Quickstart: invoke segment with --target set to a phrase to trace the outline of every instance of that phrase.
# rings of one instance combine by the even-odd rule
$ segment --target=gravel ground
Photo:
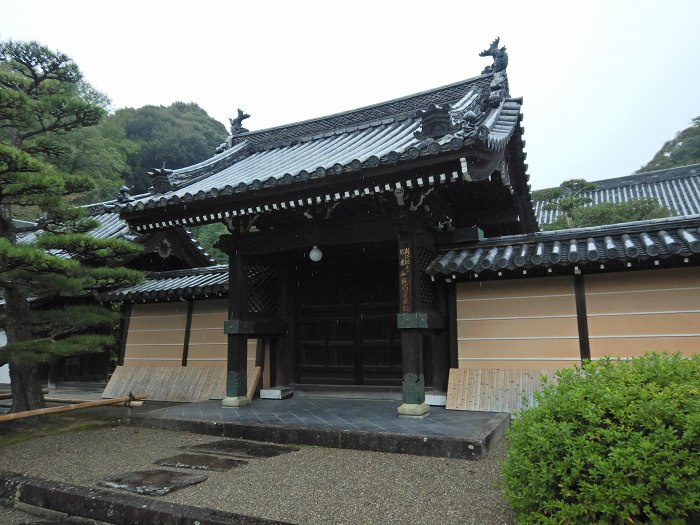
[[[514,524],[513,516],[504,500],[500,486],[499,466],[505,454],[502,444],[485,459],[476,461],[308,447],[301,447],[299,451],[272,458],[250,460],[247,465],[224,472],[207,472],[209,479],[203,483],[182,489],[161,498],[168,501],[305,524],[480,524]],[[37,439],[0,449],[0,469],[8,470],[93,487],[98,479],[128,471],[155,468],[153,461],[183,452],[179,447],[219,440],[212,436],[148,429],[130,426],[73,433]],[[16,524],[23,523],[9,516],[1,523]],[[6,515],[0,507],[0,520]]]

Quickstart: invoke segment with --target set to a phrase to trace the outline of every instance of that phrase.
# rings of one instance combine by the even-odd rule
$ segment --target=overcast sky
[[[527,157],[533,189],[554,186],[569,178],[599,179],[629,175],[649,160],[662,144],[700,115],[700,2],[696,0],[636,1],[448,1],[285,1],[147,0],[111,2],[91,0],[0,0],[0,39],[35,40],[69,55],[77,62],[89,82],[112,98],[114,108],[169,104],[175,101],[195,102],[227,126],[238,106],[252,115],[244,126],[257,130],[360,107],[476,76],[492,59],[477,56],[498,35],[510,58],[508,72],[511,96],[522,96]]]

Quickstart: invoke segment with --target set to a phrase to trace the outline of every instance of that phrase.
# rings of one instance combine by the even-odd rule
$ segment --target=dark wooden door
[[[297,351],[296,379],[298,383],[364,385],[401,385],[401,358],[400,335],[396,327],[396,314],[398,310],[398,268],[395,254],[397,250],[373,251],[364,248],[357,253],[347,252],[325,255],[319,263],[308,262],[299,267]]]

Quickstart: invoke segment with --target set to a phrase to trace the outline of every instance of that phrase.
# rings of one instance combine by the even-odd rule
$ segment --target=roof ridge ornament
[[[123,185],[123,186],[119,188],[118,192],[117,201],[120,203],[124,203],[135,200],[130,195],[130,190],[127,186]]]
[[[461,128],[452,121],[450,113],[451,108],[449,104],[438,105],[430,103],[426,110],[416,110],[416,116],[421,118],[421,129],[414,132],[414,136],[420,140],[428,138],[436,139],[454,132]]]
[[[169,176],[173,171],[164,168],[162,169],[156,169],[148,173],[152,185],[149,189],[150,193],[155,194],[164,194],[174,189],[174,185],[172,183]]]
[[[230,126],[230,132],[232,136],[238,135],[240,134],[249,132],[249,130],[242,127],[242,121],[250,117],[250,114],[246,113],[239,108],[237,108],[238,115],[235,119],[229,118]]]
[[[505,46],[498,48],[498,45],[500,41],[500,37],[497,37],[491,44],[489,48],[479,53],[479,56],[483,57],[490,56],[493,58],[493,63],[491,66],[487,66],[482,72],[482,74],[502,72],[506,70],[508,63],[508,57]]]
[[[226,141],[219,145],[215,150],[215,154],[219,154],[231,148],[234,144],[235,137],[250,131],[242,126],[243,121],[251,116],[239,108],[237,108],[237,118],[229,118],[230,128],[230,134]]]

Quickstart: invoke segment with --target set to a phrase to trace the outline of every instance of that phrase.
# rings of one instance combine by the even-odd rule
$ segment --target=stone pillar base
[[[250,404],[250,400],[245,396],[240,396],[236,397],[225,397],[222,401],[222,407],[239,407],[246,406]]]
[[[426,403],[416,404],[412,404],[404,403],[397,409],[400,416],[415,416],[419,417],[427,415],[429,411],[429,407]]]
[[[275,388],[261,389],[260,392],[260,399],[276,399],[280,400],[290,398],[293,396],[294,392],[292,388],[286,387],[273,387]]]

